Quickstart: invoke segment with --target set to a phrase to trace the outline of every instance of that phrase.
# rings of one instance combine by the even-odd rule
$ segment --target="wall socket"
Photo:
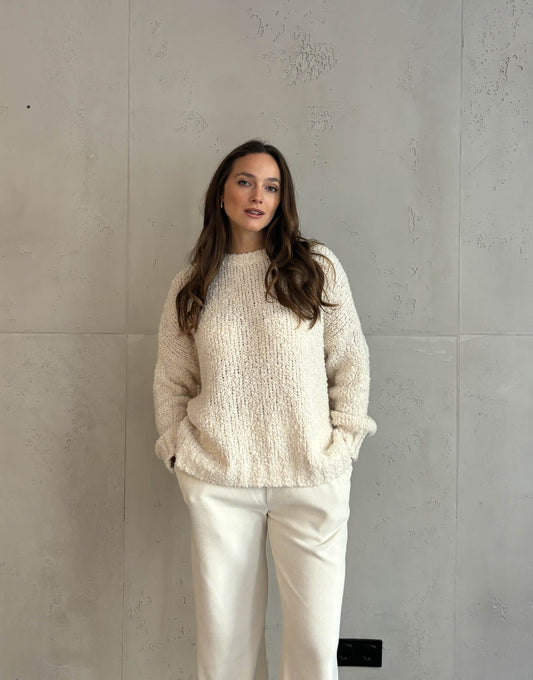
[[[382,640],[368,639],[348,639],[342,638],[339,642],[337,653],[337,660],[338,666],[354,666],[377,667],[382,667]]]

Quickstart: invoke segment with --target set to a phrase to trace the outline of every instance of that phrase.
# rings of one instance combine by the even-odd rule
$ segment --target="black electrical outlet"
[[[340,639],[337,652],[337,658],[338,666],[354,666],[377,667],[382,667],[382,640],[364,639]]]

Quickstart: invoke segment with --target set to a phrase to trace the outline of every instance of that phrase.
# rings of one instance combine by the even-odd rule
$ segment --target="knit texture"
[[[376,423],[367,413],[370,383],[368,346],[363,334],[346,273],[336,255],[324,245],[316,245],[313,250],[329,256],[336,271],[321,256],[316,259],[323,266],[326,277],[324,296],[329,302],[338,302],[340,307],[323,309],[313,329],[305,319],[297,327],[298,319],[294,313],[269,296],[265,299],[265,276],[270,261],[265,249],[239,254],[226,254],[219,270],[210,285],[193,340],[183,333],[178,324],[174,299],[193,269],[189,263],[173,278],[161,316],[158,338],[158,352],[153,385],[157,438],[155,452],[173,474],[171,458],[176,457],[175,466],[204,481],[225,486],[257,487],[274,486],[314,486],[336,478],[350,467],[358,456],[363,439],[376,433]]]

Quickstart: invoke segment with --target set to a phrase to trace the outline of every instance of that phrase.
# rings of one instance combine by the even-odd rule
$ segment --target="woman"
[[[370,377],[368,351],[346,274],[338,258],[323,243],[300,235],[292,178],[285,159],[275,147],[252,139],[229,153],[216,170],[206,194],[203,228],[186,266],[173,278],[161,317],[154,381],[154,402],[158,435],[154,450],[177,479],[190,515],[193,579],[197,628],[198,680],[267,680],[264,631],[267,590],[266,537],[268,533],[279,586],[283,616],[281,680],[331,680],[338,677],[336,657],[344,582],[351,471],[364,437],[376,433],[376,422],[367,415]]]

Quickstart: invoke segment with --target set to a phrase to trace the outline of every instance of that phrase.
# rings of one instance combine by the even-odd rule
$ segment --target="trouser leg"
[[[268,531],[279,586],[283,617],[283,625],[280,680],[336,680],[338,676],[336,653],[338,644],[345,575],[345,562],[347,539],[347,522],[349,517],[350,471],[332,482],[314,487],[283,489],[270,489],[267,494],[269,508],[268,519]]]
[[[265,633],[265,620],[268,586],[266,554],[266,517],[265,490],[258,489],[223,487],[206,483],[177,470],[178,481],[189,511],[191,524],[191,554],[197,630],[197,654],[198,680],[267,680]]]

